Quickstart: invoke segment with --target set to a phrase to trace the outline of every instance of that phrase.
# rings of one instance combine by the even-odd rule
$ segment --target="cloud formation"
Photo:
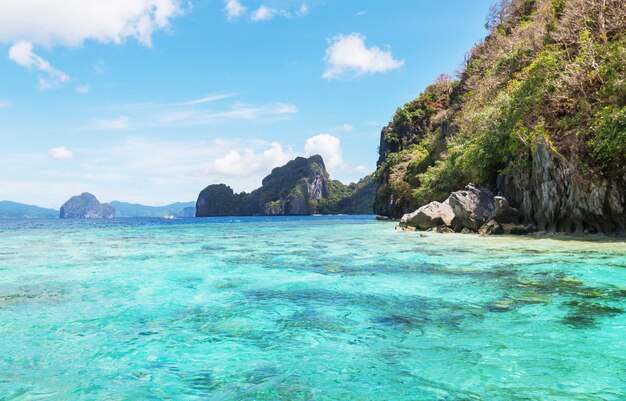
[[[230,98],[234,96],[235,96],[235,94],[229,93],[225,94],[219,94],[209,95],[201,98],[195,99],[180,103],[177,105],[186,106],[196,105],[213,102]]]
[[[252,21],[264,21],[272,19],[276,14],[277,10],[268,7],[264,5],[262,5],[256,10],[252,13],[251,18]]]
[[[69,46],[78,46],[87,40],[91,40],[103,43],[113,43],[120,44],[130,38],[134,39],[147,46],[151,46],[153,33],[158,30],[167,29],[170,25],[170,20],[183,12],[180,0],[65,0],[61,1],[39,0],[1,0],[0,5],[0,42],[10,43],[9,58],[18,64],[30,69],[35,68],[43,74],[38,77],[39,87],[42,90],[58,87],[71,79],[66,73],[51,66],[49,62],[33,52],[33,45],[50,47],[58,45]]]
[[[329,40],[329,46],[326,51],[325,59],[326,63],[326,69],[322,76],[325,79],[338,79],[376,73],[383,73],[400,68],[404,65],[404,61],[395,59],[389,50],[385,51],[375,46],[368,49],[365,44],[366,37],[358,33],[353,33],[349,35],[338,35]]]
[[[337,169],[345,166],[342,154],[341,144],[339,138],[328,134],[320,134],[307,139],[304,150],[306,156],[318,154],[322,156],[326,166],[329,171]]]
[[[9,59],[22,66],[30,70],[35,69],[43,74],[38,78],[39,84],[39,88],[42,90],[55,88],[70,80],[69,76],[63,72],[55,68],[47,61],[33,52],[33,48],[32,43],[25,41],[19,41],[9,48]]]
[[[226,0],[224,9],[227,16],[229,20],[235,19],[243,15],[246,9],[238,0]]]
[[[248,9],[241,0],[224,0],[224,12],[228,20],[235,20],[244,15],[248,15],[250,20],[255,22],[271,20],[276,17],[283,17],[288,19],[302,17],[309,13],[310,9],[310,5],[305,2],[293,0],[278,1],[276,0],[266,0],[264,4],[260,4],[254,9]]]
[[[121,130],[131,128],[152,128],[174,126],[190,126],[213,125],[236,121],[244,121],[265,123],[286,120],[294,114],[299,113],[298,107],[292,104],[280,102],[254,105],[236,102],[232,104],[213,108],[208,108],[206,104],[229,98],[234,94],[225,94],[221,95],[212,95],[202,98],[179,103],[165,103],[151,102],[140,104],[123,105],[118,112],[127,114],[114,118],[100,118],[77,129],[98,130]]]
[[[48,153],[51,158],[55,160],[67,160],[73,158],[74,154],[73,152],[65,147],[54,147],[56,148],[51,148]]]
[[[61,1],[39,0],[1,0],[0,5],[0,42],[15,43],[21,41],[26,41],[37,45],[50,46],[58,45],[73,46],[81,45],[85,40],[92,40],[104,43],[123,43],[127,38],[132,38],[147,46],[151,46],[153,32],[169,27],[171,19],[183,13],[182,0],[65,0]]]
[[[93,125],[88,128],[98,130],[122,130],[130,128],[130,118],[126,116],[122,116],[112,119],[102,119],[98,120],[92,124]]]
[[[244,177],[249,174],[267,174],[274,168],[285,164],[296,156],[292,149],[284,149],[280,143],[276,142],[272,142],[269,148],[260,152],[256,152],[253,148],[247,148],[241,151],[236,150],[232,150],[222,157],[216,159],[211,167],[211,172],[228,176]]]

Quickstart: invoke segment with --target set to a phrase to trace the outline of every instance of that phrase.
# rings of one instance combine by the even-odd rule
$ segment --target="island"
[[[230,187],[223,184],[215,184],[207,186],[199,195],[196,204],[196,217],[225,216],[249,216],[258,215],[271,216],[327,214],[372,214],[375,188],[375,184],[371,176],[365,177],[358,182],[346,185],[339,181],[330,179],[322,157],[317,154],[308,158],[298,157],[283,166],[275,168],[270,174],[263,179],[261,187],[249,193],[235,193]]]

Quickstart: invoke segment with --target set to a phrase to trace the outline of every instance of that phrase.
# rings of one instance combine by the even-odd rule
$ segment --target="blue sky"
[[[0,6],[0,85],[0,198],[57,208],[70,196],[87,190],[103,201],[122,200],[155,205],[195,199],[200,190],[210,183],[225,182],[238,191],[254,189],[271,169],[298,155],[323,154],[332,177],[349,183],[374,170],[380,131],[398,106],[414,98],[441,73],[453,73],[462,62],[464,54],[487,33],[483,25],[491,0],[453,0],[436,2],[417,0],[372,1],[368,0],[87,0],[4,0]]]

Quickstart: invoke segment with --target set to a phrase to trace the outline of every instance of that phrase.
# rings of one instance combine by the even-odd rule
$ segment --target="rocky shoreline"
[[[440,233],[474,233],[482,236],[495,235],[524,235],[538,233],[548,233],[544,230],[538,230],[538,226],[526,219],[523,210],[512,207],[506,198],[501,195],[495,195],[487,189],[468,184],[464,190],[452,192],[444,202],[432,202],[423,206],[411,213],[405,214],[400,220],[396,229],[407,231],[428,231]],[[596,234],[585,230],[576,234]]]

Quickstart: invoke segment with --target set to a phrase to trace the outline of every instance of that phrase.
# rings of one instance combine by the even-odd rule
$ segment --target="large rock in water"
[[[449,203],[453,210],[455,215],[459,220],[462,226],[477,232],[483,225],[494,217],[495,213],[495,206],[493,193],[485,189],[478,188],[470,184],[464,190],[453,192],[448,199]]]
[[[442,203],[435,201],[421,207],[414,212],[409,214],[405,214],[401,219],[399,223],[400,227],[413,227],[424,230],[444,225],[452,227],[456,226],[456,217],[452,208],[447,200]]]
[[[107,218],[114,218],[116,213],[115,209],[109,204],[101,204],[94,195],[87,193],[83,193],[80,195],[74,196],[61,206],[59,217],[63,219]]]

